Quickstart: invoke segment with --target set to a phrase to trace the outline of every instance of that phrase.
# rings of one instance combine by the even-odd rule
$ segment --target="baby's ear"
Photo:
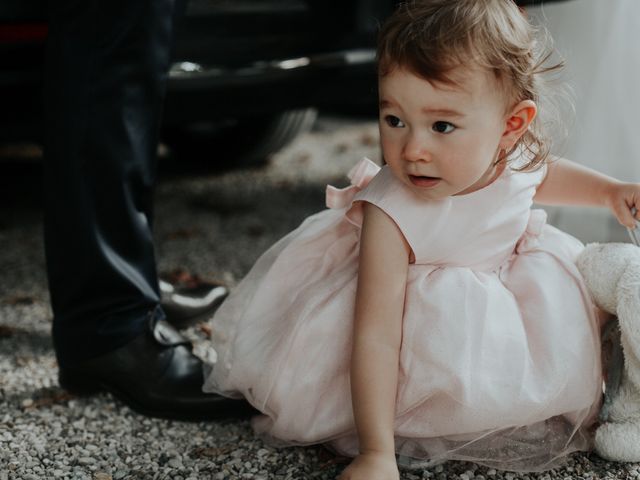
[[[500,147],[507,151],[511,150],[520,138],[526,131],[531,123],[534,119],[537,113],[537,105],[531,100],[523,100],[514,106],[506,115],[505,128],[500,143]]]

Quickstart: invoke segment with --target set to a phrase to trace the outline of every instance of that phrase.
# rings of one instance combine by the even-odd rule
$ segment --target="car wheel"
[[[317,116],[317,111],[311,108],[307,108],[260,116],[194,124],[187,127],[173,128],[163,133],[163,141],[169,149],[171,157],[181,163],[200,164],[205,163],[212,168],[227,169],[265,165],[271,155],[277,152],[294,140],[298,135],[311,129]]]

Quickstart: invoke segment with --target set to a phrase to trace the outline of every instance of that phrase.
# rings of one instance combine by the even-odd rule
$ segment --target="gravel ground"
[[[346,462],[320,447],[275,449],[254,437],[247,421],[187,423],[145,418],[105,395],[77,399],[57,387],[57,368],[50,340],[51,312],[48,305],[41,236],[39,166],[28,164],[9,169],[1,162],[4,172],[0,180],[0,388],[0,479],[116,479],[334,479]],[[266,169],[205,176],[166,165],[157,193],[156,233],[160,271],[169,272],[182,269],[209,279],[220,279],[233,286],[267,247],[298,224],[307,215],[323,208],[324,184],[345,185],[344,174],[363,155],[378,160],[377,133],[374,123],[322,118],[314,130],[275,157]],[[514,480],[519,479],[613,479],[640,478],[640,464],[613,464],[593,455],[573,455],[564,468],[540,474],[520,475],[505,473],[468,463],[449,463],[424,470],[402,472],[402,479]],[[185,333],[196,342],[199,352],[206,352],[206,329],[196,325]]]

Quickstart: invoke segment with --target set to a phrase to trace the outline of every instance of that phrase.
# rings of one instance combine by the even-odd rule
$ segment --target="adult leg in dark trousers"
[[[157,139],[168,66],[175,0],[51,0],[45,87],[46,126],[45,159],[45,241],[48,277],[53,311],[53,339],[60,370],[59,377],[61,386],[77,394],[108,390],[135,410],[152,416],[196,420],[248,413],[247,403],[202,393],[202,364],[191,352],[191,345],[165,321],[160,299],[151,229]]]

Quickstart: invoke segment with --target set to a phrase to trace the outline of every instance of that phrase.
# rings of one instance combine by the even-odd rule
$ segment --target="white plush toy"
[[[601,424],[595,433],[595,450],[601,457],[615,461],[640,462],[640,247],[631,244],[619,243],[589,244],[577,259],[577,264],[597,305],[605,311],[617,316],[617,322],[609,326],[609,333],[614,332],[619,328],[619,340],[614,334],[614,342],[620,342],[624,356],[617,359],[614,345],[613,356],[610,360],[605,399],[600,416]],[[616,369],[616,363],[621,367]]]

